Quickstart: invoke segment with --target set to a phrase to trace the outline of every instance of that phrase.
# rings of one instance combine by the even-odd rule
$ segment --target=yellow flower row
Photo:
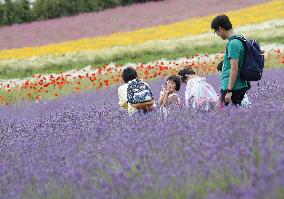
[[[108,48],[100,50],[94,50],[74,52],[64,54],[64,56],[60,55],[48,55],[37,57],[20,59],[16,59],[0,60],[0,68],[24,69],[25,68],[39,68],[48,66],[61,65],[80,65],[83,63],[89,64],[94,63],[98,60],[112,60],[118,57],[122,57],[124,55],[131,55],[155,52],[174,51],[177,49],[192,49],[198,47],[207,46],[222,45],[225,47],[225,41],[223,41],[215,35],[211,33],[206,33],[200,35],[192,36],[188,36],[179,38],[164,40],[156,40],[144,43],[138,45],[128,46],[124,46],[112,48]],[[275,25],[278,23],[275,20],[257,24],[257,26],[253,25],[245,26],[245,31],[243,26],[235,29],[236,32],[243,34],[248,38],[260,40],[263,40],[269,37],[271,39],[275,41],[275,38],[282,38],[284,35],[284,19],[280,19],[278,25],[280,26]]]
[[[105,36],[99,37],[82,39],[78,40],[55,44],[51,44],[46,46],[17,49],[7,50],[0,51],[0,59],[21,59],[30,57],[34,57],[46,55],[58,55],[66,53],[91,50],[97,50],[109,48],[116,46],[124,46],[141,44],[148,41],[159,40],[164,40],[182,37],[190,35],[196,35],[210,31],[210,24],[214,16],[205,16],[207,17],[193,18],[168,25],[165,25],[142,29],[131,32],[123,33],[116,33],[109,36]],[[239,10],[226,13],[230,18],[234,26],[240,26],[250,24],[259,23],[270,20],[284,18],[284,0],[274,0],[274,1],[253,6]]]

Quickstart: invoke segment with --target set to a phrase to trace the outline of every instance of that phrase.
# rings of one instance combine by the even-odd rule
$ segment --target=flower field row
[[[177,0],[173,1],[169,0],[165,0],[152,3],[138,4],[126,7],[120,7],[103,11],[98,13],[87,13],[72,17],[65,17],[58,19],[44,21],[40,21],[29,24],[16,25],[3,27],[0,27],[0,49],[11,49],[35,46],[39,46],[85,38],[108,35],[118,32],[127,32],[143,28],[172,23],[188,19],[197,16],[206,16],[218,13],[224,13],[231,10],[234,10],[269,1],[267,0],[238,0],[237,4],[233,3],[229,1],[225,1],[221,4],[211,3],[213,0],[205,0],[201,1],[197,0],[191,0],[189,3],[188,0]],[[20,33],[21,37],[18,36]]]
[[[146,80],[152,80],[161,77],[165,77],[172,74],[177,74],[178,70],[184,67],[192,67],[198,74],[203,75],[213,74],[217,72],[216,67],[218,63],[222,60],[224,54],[222,53],[208,55],[198,54],[190,58],[182,58],[175,60],[162,60],[145,64],[137,64],[131,63],[121,66],[110,63],[99,69],[93,66],[89,66],[79,70],[74,70],[58,74],[43,75],[41,74],[33,75],[33,77],[24,79],[13,79],[0,82],[0,104],[8,104],[17,102],[23,100],[32,100],[39,101],[45,99],[62,96],[73,93],[76,93],[87,90],[97,90],[115,85],[122,82],[121,75],[122,70],[126,67],[131,66],[137,69],[140,78]],[[272,49],[270,45],[265,48],[266,67],[284,67],[284,48]]]
[[[200,34],[202,35],[184,37],[175,39],[151,41],[140,45],[113,48],[95,51],[83,51],[75,53],[69,53],[57,56],[53,55],[21,59],[0,60],[0,67],[1,75],[0,79],[21,78],[30,76],[36,73],[41,73],[46,74],[59,72],[58,68],[63,71],[67,71],[75,68],[80,69],[87,65],[94,65],[99,67],[111,62],[115,62],[121,65],[130,62],[140,62],[145,63],[158,60],[162,58],[171,59],[176,59],[180,57],[192,56],[197,53],[217,53],[223,51],[225,43],[212,33]],[[244,34],[246,37],[256,39],[263,45],[272,43],[277,48],[284,45],[284,19],[279,20],[273,20],[258,24],[242,26],[235,29],[236,32]]]
[[[208,32],[211,20],[215,16],[206,16],[208,17],[194,18],[180,22],[151,28],[147,28],[127,33],[116,33],[109,36],[90,38],[83,39],[62,43],[49,45],[40,47],[7,50],[0,51],[0,59],[21,59],[30,57],[34,57],[46,55],[58,55],[73,52],[93,50],[97,50],[119,46],[125,46],[141,44],[148,41],[159,40],[163,40],[187,36],[188,35],[196,35]],[[232,11],[227,13],[235,26],[239,26],[267,21],[271,20],[284,18],[284,4],[282,0],[276,0],[271,2],[265,3],[235,11]]]
[[[145,116],[129,117],[127,113],[120,111],[117,102],[117,86],[101,92],[93,92],[85,93],[79,96],[70,96],[56,100],[29,104],[23,103],[18,106],[10,106],[0,107],[0,136],[1,155],[0,170],[0,198],[26,199],[35,198],[81,198],[138,199],[146,198],[161,199],[201,198],[220,199],[254,199],[265,198],[282,199],[284,195],[284,153],[283,123],[284,113],[284,70],[271,70],[265,72],[259,87],[255,84],[249,92],[250,99],[254,103],[251,109],[224,108],[222,112],[197,113],[183,107],[171,110],[167,118],[162,118],[158,112],[154,112]],[[158,80],[149,84],[156,99],[165,80]],[[218,90],[219,81],[218,76],[210,76],[206,79]],[[185,87],[183,85],[179,95],[183,101]]]
[[[261,81],[251,83],[252,88],[246,92],[251,103],[250,108],[230,106],[204,112],[185,106],[185,84],[176,92],[180,98],[180,106],[168,108],[166,117],[158,107],[147,114],[136,113],[130,117],[128,113],[119,106],[117,90],[123,82],[121,75],[123,70],[130,66],[136,69],[139,77],[149,84],[156,102],[159,98],[161,89],[165,86],[167,77],[177,74],[181,68],[190,67],[200,76],[205,76],[207,82],[219,93],[220,87],[220,76],[216,66],[223,59],[226,43],[209,31],[214,12],[184,21],[124,33],[118,32],[111,35],[84,39],[40,47],[6,50],[0,52],[0,199],[37,199],[41,198],[90,199],[183,199],[188,198],[207,199],[284,199],[284,193],[284,77],[284,0],[239,0],[230,4],[248,4],[253,6],[227,13],[233,22],[234,30],[260,42],[265,58],[265,68]],[[199,4],[199,0],[166,0],[156,5],[196,2],[195,7],[200,7],[206,11],[219,6],[222,13],[229,1],[205,0]],[[179,14],[179,8],[169,11],[160,7],[167,19],[166,11]],[[121,15],[112,15],[111,20],[116,21],[115,16]],[[199,5],[208,4],[207,8]],[[192,13],[200,13],[196,10]]]

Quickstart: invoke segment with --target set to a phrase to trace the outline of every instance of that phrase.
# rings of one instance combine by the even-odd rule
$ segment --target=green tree
[[[14,18],[16,18],[15,15],[14,7],[12,2],[10,1],[12,0],[5,0],[5,3],[3,5],[3,23],[6,25],[10,25],[14,23],[14,21],[18,21]]]
[[[14,4],[14,10],[16,18],[18,23],[24,23],[33,21],[34,17],[28,0],[17,0]]]
[[[30,7],[28,0],[16,0],[14,3],[10,0],[5,0],[5,4],[0,2],[0,25],[10,25],[16,23],[21,23],[30,22],[36,20],[43,20],[61,17],[64,16],[70,16],[85,12],[96,12],[101,11],[105,9],[116,7],[122,5],[122,6],[137,2],[141,2],[152,1],[150,0],[38,0],[33,4],[33,8]]]
[[[4,18],[4,7],[2,3],[0,1],[0,26],[4,25],[3,16]]]

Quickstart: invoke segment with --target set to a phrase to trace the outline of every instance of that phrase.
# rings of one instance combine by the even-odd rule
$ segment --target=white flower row
[[[79,76],[86,76],[88,72],[88,74],[98,74],[99,69],[94,69],[90,66],[86,66],[85,68],[78,70],[72,70],[65,72],[61,74],[53,74],[41,75],[39,78],[39,75],[35,75],[35,77],[32,77],[21,79],[0,80],[0,87],[2,90],[5,89],[7,90],[23,84],[27,81],[32,82],[38,82],[40,78],[41,79],[45,79],[45,83],[48,82],[51,75],[56,79],[58,77],[63,77],[68,80],[69,79],[70,80],[75,78],[79,78]],[[150,62],[146,64],[142,64],[145,66],[160,66],[163,61],[163,66],[168,66],[173,68],[177,66],[181,66],[185,64],[198,63],[202,62],[203,63],[209,63],[214,60],[219,59],[223,56],[223,53],[218,53],[214,54],[206,55],[202,54],[198,55],[191,58],[180,58],[175,60],[171,60],[163,59],[153,62]],[[137,68],[142,63],[128,63],[124,65],[119,67],[114,63],[111,63],[107,65],[107,67],[102,71],[107,71],[107,69],[116,69],[120,71],[127,67],[131,66],[132,67]],[[272,44],[263,46],[262,47],[266,54],[270,53],[276,49],[279,49],[284,52],[284,45]],[[7,88],[8,83],[9,87]]]
[[[172,51],[178,48],[186,49],[193,48],[201,46],[224,45],[226,43],[219,38],[211,32],[199,35],[191,35],[184,37],[166,40],[157,40],[146,42],[142,44],[130,46],[118,46],[111,48],[104,49],[96,51],[83,51],[72,53],[68,53],[64,55],[52,55],[37,57],[23,59],[17,60],[19,59],[0,60],[0,68],[20,69],[35,67],[39,68],[50,65],[64,65],[72,63],[74,64],[83,62],[87,62],[91,63],[98,59],[106,59],[111,60],[112,58],[130,54],[134,53],[137,54],[147,51],[147,52],[166,51]],[[282,37],[284,33],[284,19],[277,20],[273,20],[265,22],[258,24],[254,24],[238,27],[234,27],[236,32],[243,34],[249,38],[265,38],[273,36],[274,37]]]

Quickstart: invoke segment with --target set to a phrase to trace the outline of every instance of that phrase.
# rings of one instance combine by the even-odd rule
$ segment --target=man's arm
[[[232,90],[236,81],[238,73],[238,60],[236,59],[230,59],[231,67],[229,79],[228,90]]]
[[[232,90],[234,86],[235,82],[237,78],[238,72],[238,60],[236,59],[230,59],[231,67],[229,79],[228,90]],[[231,102],[232,92],[228,92],[225,96],[225,101],[226,103],[230,103]]]
[[[235,84],[238,74],[238,64],[241,52],[239,47],[237,43],[239,43],[241,42],[236,40],[234,41],[230,41],[228,45],[228,57],[230,60],[230,64],[231,66],[229,79],[228,88],[226,89],[231,90],[232,90]],[[231,102],[232,92],[230,92],[225,95],[225,102],[229,103]]]

